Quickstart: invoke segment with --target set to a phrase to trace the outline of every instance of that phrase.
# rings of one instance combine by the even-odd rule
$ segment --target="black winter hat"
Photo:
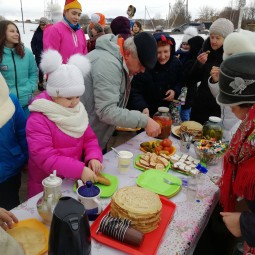
[[[148,69],[153,69],[157,61],[157,46],[155,38],[149,33],[147,32],[142,32],[140,33],[134,37],[134,42],[136,46],[139,60],[144,67]]]
[[[255,62],[255,53],[245,53],[233,55],[228,58],[224,61],[222,63],[220,67],[220,73],[219,82],[220,92],[218,96],[217,95],[217,100],[218,104],[229,105],[229,106],[233,105],[237,105],[245,103],[255,103],[255,68],[254,70]]]
[[[112,21],[110,25],[112,32],[114,35],[118,35],[120,34],[124,39],[125,40],[129,37],[131,36],[130,26],[130,22],[129,19],[123,16],[119,16],[112,20]]]
[[[202,47],[204,42],[204,39],[200,36],[196,36],[192,37],[192,38],[188,40],[188,44],[190,45],[189,56],[189,58],[195,58],[199,55],[198,54]]]

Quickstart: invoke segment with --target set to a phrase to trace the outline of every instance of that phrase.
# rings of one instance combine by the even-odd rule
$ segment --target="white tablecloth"
[[[192,254],[202,233],[219,198],[219,191],[217,186],[210,181],[210,176],[221,173],[221,164],[214,166],[210,166],[208,176],[205,176],[203,183],[199,185],[196,198],[192,201],[187,201],[185,189],[183,189],[175,196],[169,199],[176,204],[176,210],[174,216],[167,229],[162,239],[161,244],[156,254],[165,255],[171,255]],[[117,168],[118,161],[117,156],[113,151],[111,151],[104,155],[104,160],[105,172],[117,176],[119,183],[118,187],[120,187],[136,185],[136,179],[142,172],[132,166],[128,174],[119,174]],[[16,208],[12,210],[19,219],[35,218],[42,220],[37,211],[36,204],[42,193],[40,193],[22,204]],[[117,148],[119,150],[127,150],[132,152],[134,156],[141,153],[139,149],[139,144],[145,141],[149,141],[152,139],[143,132]],[[92,255],[103,255],[126,254],[119,251],[92,240]],[[62,186],[62,192],[63,196],[69,196],[77,198],[73,190],[74,180],[68,179],[64,179]],[[179,151],[179,140],[171,137],[173,144],[177,149],[177,154]],[[110,197],[106,199],[101,199],[103,207],[104,209],[110,201]],[[170,173],[183,178],[183,175],[169,169],[169,173]],[[192,145],[189,155],[195,157],[194,149]]]

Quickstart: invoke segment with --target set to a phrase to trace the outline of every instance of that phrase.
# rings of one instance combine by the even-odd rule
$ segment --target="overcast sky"
[[[107,17],[113,18],[120,15],[126,16],[127,7],[131,4],[135,6],[137,10],[134,18],[139,18],[143,19],[145,16],[145,5],[148,11],[145,18],[149,19],[148,14],[149,14],[151,18],[158,17],[165,18],[168,12],[169,6],[169,2],[171,6],[175,3],[175,0],[138,0],[134,1],[126,0],[81,0],[80,2],[83,8],[83,13],[90,15],[95,12],[101,12]],[[4,16],[7,19],[17,19],[21,20],[21,7],[20,2],[22,2],[23,8],[24,20],[29,19],[33,20],[44,16],[44,11],[46,3],[52,0],[0,0],[0,15]],[[219,0],[215,1],[211,0],[188,0],[189,11],[192,16],[192,20],[198,17],[201,7],[208,6],[213,8],[219,10],[226,6],[231,6],[231,3],[234,3],[238,0]],[[51,1],[56,2],[63,8],[65,0],[53,0]],[[246,2],[248,3],[252,0],[248,0]]]

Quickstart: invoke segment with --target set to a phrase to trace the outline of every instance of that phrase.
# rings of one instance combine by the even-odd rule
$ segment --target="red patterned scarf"
[[[255,196],[255,167],[253,158],[255,155],[255,139],[254,120],[250,120],[248,116],[243,120],[231,141],[229,148],[224,157],[223,175],[220,188],[220,201],[225,211],[234,211],[237,197],[242,197],[249,200],[254,200]],[[250,163],[251,159],[253,161]]]

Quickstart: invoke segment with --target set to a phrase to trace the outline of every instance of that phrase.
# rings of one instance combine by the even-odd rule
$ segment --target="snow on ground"
[[[25,23],[24,25],[25,35],[23,32],[23,24],[21,23],[16,23],[16,24],[18,27],[21,35],[21,39],[25,46],[31,49],[31,45],[30,44],[32,37],[34,33],[34,32],[38,26],[38,24]],[[181,43],[183,35],[184,34],[172,34],[174,35],[170,35],[174,38],[176,42],[176,48],[178,48]],[[207,38],[207,35],[203,34],[200,34],[203,38]]]

